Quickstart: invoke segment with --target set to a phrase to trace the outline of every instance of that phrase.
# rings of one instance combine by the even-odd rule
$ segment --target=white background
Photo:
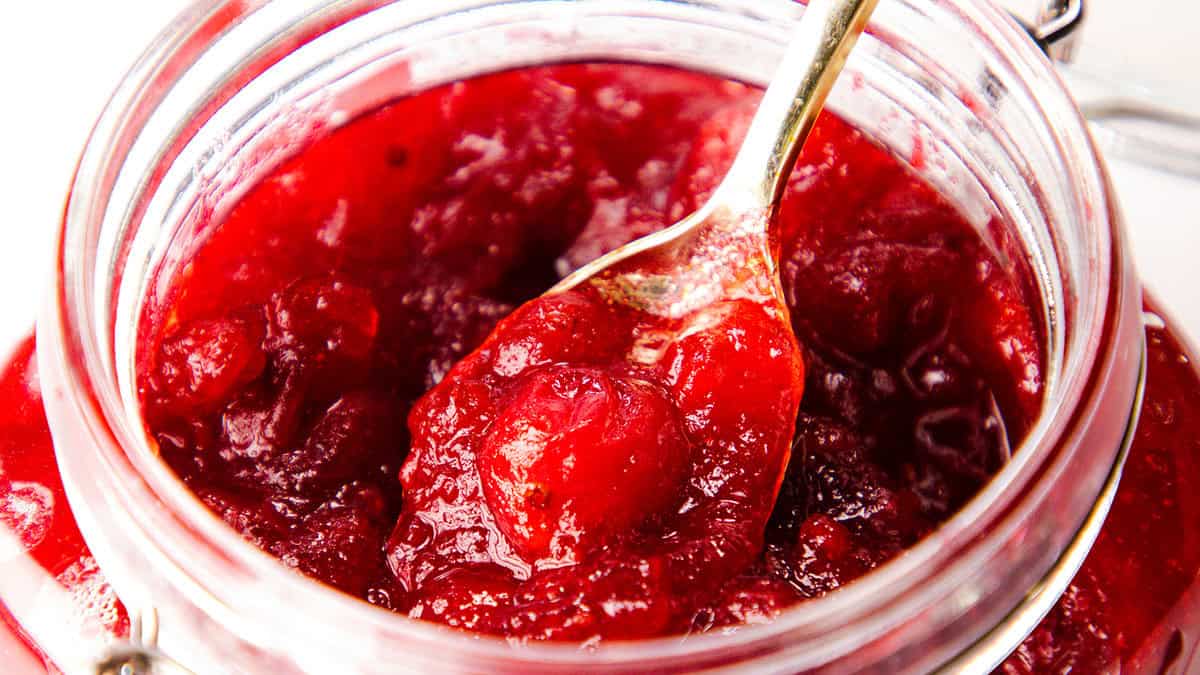
[[[0,28],[0,203],[0,350],[30,327],[42,297],[51,244],[73,166],[91,125],[119,78],[157,31],[185,4],[182,0],[37,0],[5,3]],[[1195,292],[1194,270],[1200,263],[1200,184],[1113,160],[1111,164],[1144,278],[1193,335],[1200,336],[1200,293]],[[1079,58],[1084,62],[1114,64],[1123,72],[1176,83],[1175,92],[1193,85],[1195,65],[1200,64],[1200,44],[1195,27],[1200,26],[1200,4],[1186,0],[1087,0],[1090,10]]]

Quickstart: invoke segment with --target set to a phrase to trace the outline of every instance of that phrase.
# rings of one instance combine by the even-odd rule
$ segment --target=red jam
[[[541,639],[633,638],[687,630],[725,584],[755,563],[788,458],[804,378],[799,352],[793,333],[766,306],[745,300],[723,301],[674,320],[661,319],[605,302],[591,287],[542,298],[519,308],[415,406],[409,419],[414,442],[401,473],[405,504],[387,547],[389,566],[408,602],[408,614],[474,630]]]
[[[85,544],[67,502],[42,404],[33,339],[23,341],[7,359],[0,373],[0,475],[0,522],[18,539],[21,550],[12,551],[6,543],[0,543],[0,574],[14,575],[5,565],[23,553],[47,574],[46,580],[28,580],[24,583],[56,584],[66,591],[76,610],[76,615],[55,617],[65,634],[84,630],[86,626],[97,626],[114,635],[125,636],[129,629],[129,617],[104,578]],[[0,603],[0,632],[7,628],[20,635],[24,632],[18,620]],[[3,654],[9,667],[20,668],[18,656]],[[29,644],[32,652],[41,655],[36,645]]]
[[[780,213],[783,285],[798,344],[754,302],[725,303],[670,325],[580,291],[552,297],[512,311],[582,263],[693,211],[712,190],[732,159],[760,92],[695,72],[632,65],[568,65],[525,69],[449,85],[393,103],[319,139],[249,192],[226,218],[206,229],[148,304],[140,342],[141,388],[148,424],[166,460],[203,500],[254,543],[327,584],[412,616],[517,639],[628,638],[712,629],[771,619],[781,608],[845,584],[912,545],[960,507],[1004,463],[1040,405],[1042,344],[1035,291],[1008,240],[985,242],[942,197],[893,157],[834,116],[824,116],[794,170]]]
[[[1117,497],[1097,544],[1079,574],[1049,616],[996,672],[1003,675],[1117,672],[1154,675],[1191,672],[1200,638],[1200,549],[1195,538],[1178,534],[1200,530],[1200,495],[1188,487],[1200,483],[1200,432],[1194,421],[1200,419],[1200,370],[1176,335],[1167,329],[1148,327],[1148,367],[1145,406]],[[48,536],[21,537],[30,555],[72,594],[78,617],[63,617],[68,627],[86,619],[107,624],[114,635],[125,636],[129,622],[88,552],[66,505],[44,416],[32,353],[32,339],[20,346],[0,374],[0,396],[5,412],[0,418],[0,491],[5,499],[0,515],[17,532],[30,532],[19,524],[45,522],[24,517],[30,512],[11,498],[16,483],[43,487],[56,496],[49,527],[34,527]],[[828,535],[826,519],[815,519],[809,527],[811,541],[825,549],[841,549],[846,538]],[[19,621],[0,611],[10,630],[21,633]],[[10,666],[26,661],[18,654],[9,654]]]
[[[208,228],[148,305],[139,359],[146,418],[166,460],[205,502],[250,540],[305,573],[367,600],[417,617],[518,639],[617,638],[734,628],[845,584],[907,548],[955,511],[1005,461],[1040,405],[1041,340],[1034,291],[1010,242],[985,242],[943,199],[896,160],[832,115],[824,116],[792,175],[781,213],[783,282],[800,353],[754,303],[729,303],[673,326],[613,308],[584,292],[557,296],[513,310],[589,259],[682,216],[706,198],[732,157],[758,93],[699,73],[635,66],[571,65],[516,71],[444,87],[387,106],[315,142],[249,193],[228,217]],[[1152,328],[1146,409],[1114,511],[1083,570],[1050,616],[999,670],[1006,674],[1186,669],[1200,619],[1200,549],[1177,535],[1200,526],[1193,485],[1200,481],[1194,402],[1200,400],[1200,379],[1173,336]],[[63,500],[26,344],[0,379],[0,438],[0,514],[47,570],[91,570],[88,583],[105,590]],[[53,519],[8,505],[34,486],[53,495]],[[128,625],[114,602],[100,612],[119,633]],[[656,359],[630,358],[648,348]]]
[[[1145,397],[1132,448],[1109,516],[1084,565],[1052,612],[998,671],[1005,675],[1120,672],[1171,675],[1196,672],[1200,665],[1200,536],[1200,493],[1194,487],[1200,484],[1200,366],[1178,336],[1167,328],[1150,326],[1147,330],[1148,364]]]

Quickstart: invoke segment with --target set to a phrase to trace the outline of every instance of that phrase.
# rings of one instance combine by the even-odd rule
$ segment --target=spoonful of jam
[[[471,597],[471,615],[462,627],[541,639],[631,638],[662,633],[690,604],[680,599],[710,593],[755,560],[787,465],[805,377],[777,272],[778,238],[772,225],[789,170],[877,0],[812,0],[762,101],[732,167],[706,205],[672,226],[628,244],[583,267],[503,320],[488,338],[418,402],[409,418],[413,446],[401,471],[405,506],[388,543],[388,563],[410,601],[410,616],[449,611]]]

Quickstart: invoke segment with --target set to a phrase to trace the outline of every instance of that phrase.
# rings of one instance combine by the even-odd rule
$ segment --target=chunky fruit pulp
[[[665,376],[623,371],[610,363],[550,363],[510,382],[473,467],[414,459],[438,441],[420,414],[468,383],[471,367],[499,361],[470,351],[519,303],[584,261],[684,213],[703,198],[727,163],[753,104],[754,91],[697,75],[657,69],[573,66],[516,72],[438,90],[392,105],[319,141],[250,193],[233,214],[207,232],[150,306],[140,355],[147,417],[168,463],[234,527],[293,567],[378,604],[463,627],[523,637],[627,636],[652,629],[700,631],[769,619],[779,608],[840,586],[894,555],[946,518],[1003,461],[1008,443],[1019,439],[1038,403],[1037,329],[1025,276],[1000,263],[1009,252],[1002,239],[988,248],[934,192],[836,118],[826,116],[794,173],[782,214],[784,284],[806,374],[792,457],[754,558],[719,584],[690,595],[645,556],[649,534],[683,509],[664,506],[693,486],[683,477],[680,494],[652,494],[643,475],[587,455],[587,446],[538,446],[630,480],[574,483],[579,521],[603,524],[596,541],[564,539],[556,520],[531,517],[558,508],[551,494],[508,491],[517,473],[536,475],[545,468],[511,450],[523,419],[543,418],[632,458],[649,448],[654,472],[692,476],[698,459],[680,469],[677,450],[698,445]],[[1058,606],[999,670],[1004,673],[1187,671],[1200,621],[1198,525],[1200,380],[1184,349],[1167,331],[1151,327],[1146,404],[1117,501],[1095,548]],[[43,417],[30,340],[0,375],[0,515],[28,553],[74,596],[80,612],[123,634],[129,624],[89,555],[67,508]],[[446,559],[470,554],[483,512],[487,536],[521,553],[463,564]],[[709,341],[752,334],[761,321],[753,307],[733,306],[724,315],[735,324]],[[444,549],[411,537],[414,518],[452,536]],[[720,373],[699,390],[718,405],[739,394]],[[530,92],[525,109],[498,104],[498,92]],[[436,382],[417,406],[411,440],[397,420]],[[419,565],[441,566],[436,585],[417,582]],[[581,336],[615,329],[586,319],[571,330]],[[460,481],[470,471],[491,476],[464,492]],[[412,167],[418,148],[450,150]],[[561,566],[533,569],[551,551],[562,553]],[[603,599],[636,601],[607,617]],[[531,325],[543,345],[553,323]]]
[[[1192,487],[1200,482],[1200,370],[1170,328],[1148,327],[1148,373],[1143,411],[1118,493],[1101,535],[1078,575],[1053,610],[996,672],[1001,675],[1117,672],[1152,675],[1192,672],[1200,638],[1200,544],[1192,533],[1200,531],[1200,495]],[[125,612],[104,580],[79,533],[64,497],[44,415],[31,338],[20,346],[0,374],[0,399],[4,404],[0,420],[0,519],[17,535],[26,553],[48,572],[46,583],[57,583],[69,591],[77,615],[60,618],[66,627],[97,621],[116,636],[125,636],[129,628]],[[0,609],[0,618],[19,635],[21,618],[8,616]],[[52,499],[28,500],[30,494],[53,495]]]
[[[760,92],[716,77],[659,67],[577,64],[523,69],[448,85],[398,101],[317,140],[246,194],[227,216],[208,225],[163,275],[142,319],[139,384],[148,426],[165,459],[202,500],[249,539],[293,567],[367,601],[421,618],[520,640],[626,638],[723,629],[768,620],[784,607],[841,586],[906,549],[954,512],[1001,466],[1039,408],[1041,393],[1040,305],[1018,253],[998,221],[974,227],[905,165],[835,116],[823,116],[792,174],[779,216],[783,289],[794,330],[781,333],[757,303],[726,303],[688,327],[660,325],[578,294],[546,299],[512,312],[572,269],[697,208],[729,165]],[[504,316],[502,337],[474,350]]]
[[[725,583],[753,565],[763,547],[763,537],[789,453],[803,381],[798,346],[780,310],[745,299],[721,301],[672,320],[609,304],[592,286],[531,301],[501,322],[493,334],[418,402],[409,418],[414,442],[401,474],[405,503],[388,547],[388,565],[411,602],[407,613],[475,630],[526,637],[568,639],[638,637],[688,629]]]

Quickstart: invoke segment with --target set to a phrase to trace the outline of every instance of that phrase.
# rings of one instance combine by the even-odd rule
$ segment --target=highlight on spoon
[[[734,162],[711,198],[699,209],[671,226],[633,241],[581,267],[554,286],[548,293],[561,292],[575,287],[614,265],[631,257],[674,242],[719,218],[728,219],[761,210],[765,216],[760,226],[766,229],[782,194],[788,173],[813,126],[859,35],[865,28],[879,0],[814,0],[807,5],[796,32],[762,98]]]

